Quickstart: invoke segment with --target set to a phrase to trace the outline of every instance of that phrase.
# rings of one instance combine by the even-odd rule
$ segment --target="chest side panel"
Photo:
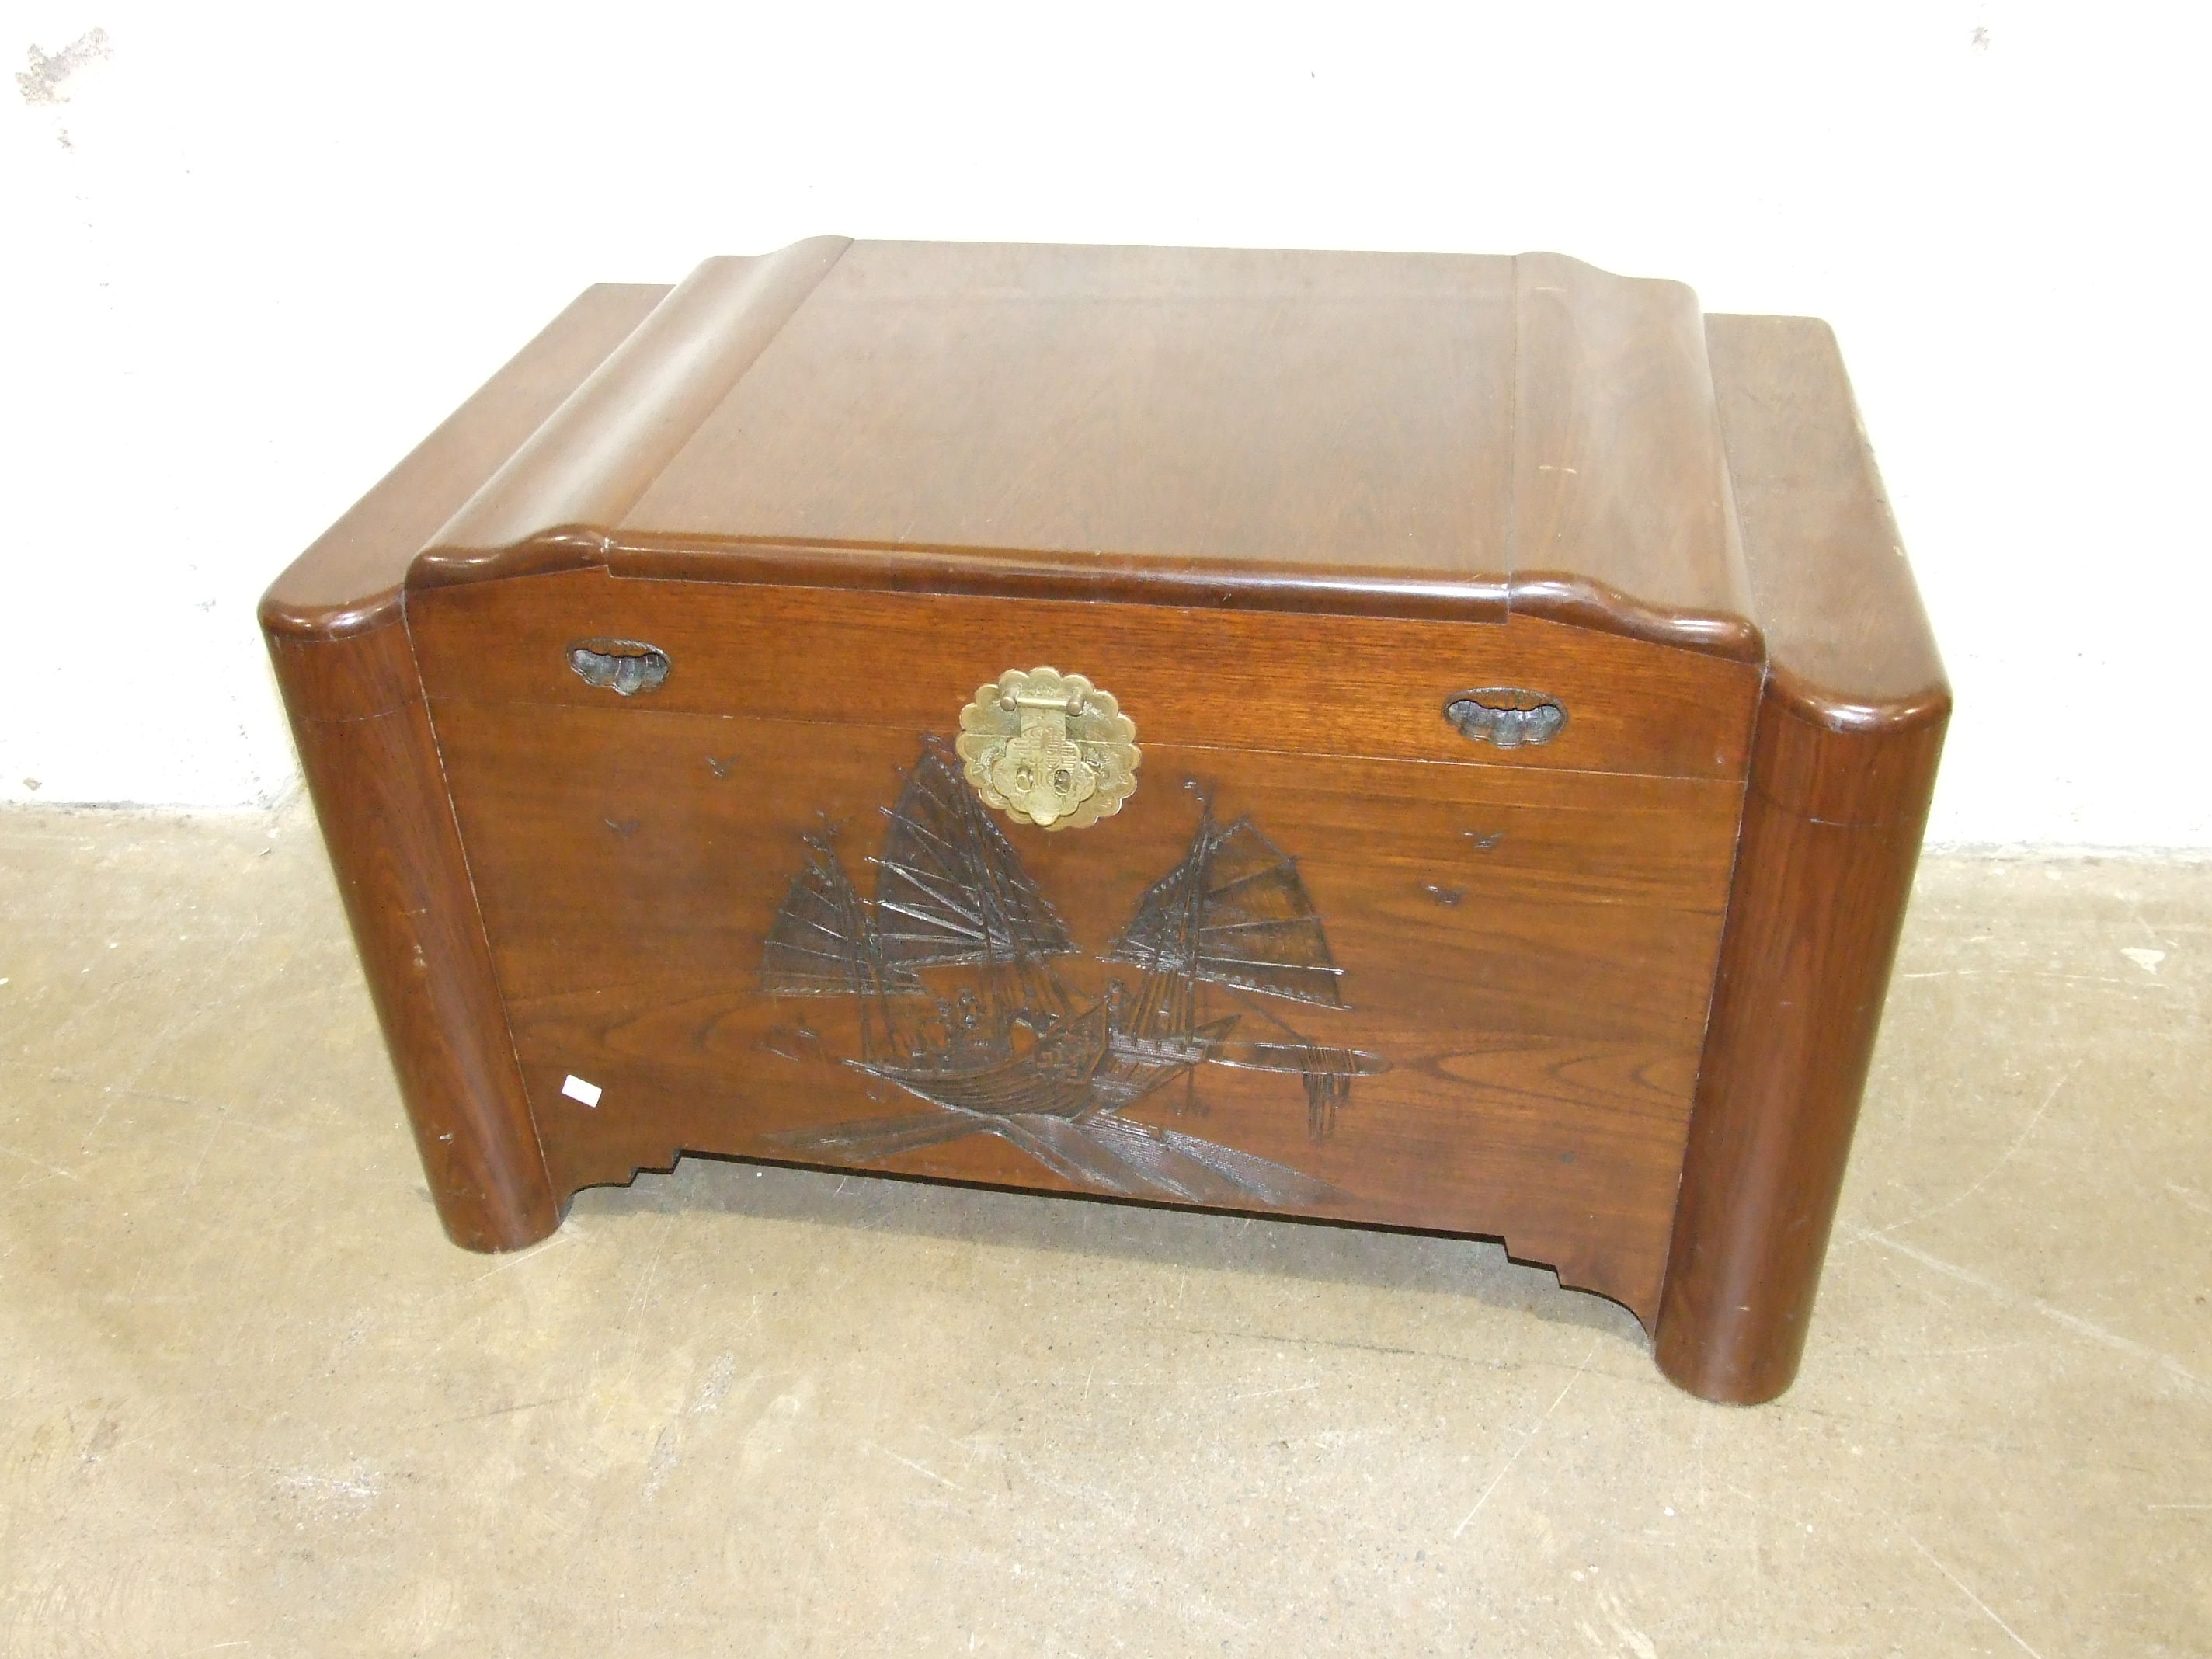
[[[688,1149],[1491,1235],[1649,1316],[1656,1302],[1741,805],[1741,760],[1755,670],[1546,623],[1420,624],[615,580],[582,573],[441,592],[409,612],[465,845],[556,1187],[621,1179]],[[941,747],[978,684],[1045,659],[1112,690],[1139,725],[1139,787],[1116,816],[1055,835],[984,811]],[[1533,684],[1569,709],[1565,734],[1510,755],[1468,742],[1441,714],[1456,691]],[[587,685],[568,668],[566,646],[591,636],[650,641],[672,660],[665,685],[629,699]],[[562,1093],[572,1076],[603,1091],[590,1107]]]

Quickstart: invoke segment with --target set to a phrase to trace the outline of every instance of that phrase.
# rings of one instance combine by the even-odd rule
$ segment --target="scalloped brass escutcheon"
[[[1134,724],[1111,696],[1079,674],[1063,675],[1050,666],[1008,672],[994,684],[981,684],[959,716],[961,733],[956,743],[967,781],[987,804],[1020,822],[1050,830],[1082,828],[1116,811],[1134,789],[1140,757]]]

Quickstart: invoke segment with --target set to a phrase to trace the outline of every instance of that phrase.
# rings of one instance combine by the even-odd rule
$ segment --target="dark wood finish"
[[[323,640],[398,620],[401,584],[415,556],[670,291],[665,287],[603,284],[587,289],[300,556],[271,586],[259,606],[260,622],[271,635]]]
[[[1802,717],[1839,731],[1912,726],[1947,720],[1951,700],[1945,672],[1855,404],[1838,349],[1826,324],[1814,319],[1723,315],[1705,319],[1713,374],[1722,391],[1717,407],[1732,474],[1755,617],[1766,641],[1775,693]]]
[[[430,1193],[450,1237],[471,1249],[508,1249],[541,1239],[558,1224],[561,1211],[543,1157],[437,753],[404,628],[397,622],[321,642],[274,636],[270,649],[304,770],[423,1164]]]
[[[599,635],[656,645],[672,662],[665,684],[636,701],[640,708],[708,714],[766,713],[832,726],[896,724],[910,733],[945,728],[981,684],[1041,662],[1088,675],[1137,714],[1139,740],[1267,751],[1741,780],[1761,678],[1753,665],[1535,620],[1497,625],[1345,617],[1318,629],[1310,617],[1074,601],[872,593],[718,583],[623,580],[589,570],[425,590],[410,596],[409,620],[431,696],[595,708],[609,699],[569,668],[568,645]],[[1446,701],[1472,686],[1525,684],[1560,699],[1570,721],[1557,742],[1505,753],[1462,738],[1443,717]]]
[[[604,563],[621,574],[1490,621],[1520,612],[1756,663],[1693,296],[1679,284],[1621,279],[1567,258],[822,242],[752,261],[712,260],[428,550],[413,578],[417,587]]]
[[[534,538],[591,552],[661,471],[704,418],[726,398],[851,246],[844,238],[816,238],[763,257],[710,258],[666,295],[482,484],[434,538],[438,555],[423,564],[417,580],[464,580],[499,571],[498,555]]]
[[[1021,859],[1089,951],[1121,928],[1145,886],[1173,865],[1198,816],[1184,779],[1202,779],[1224,819],[1246,812],[1297,864],[1328,928],[1348,1010],[1277,1010],[1310,1038],[1388,1055],[1391,1070],[1356,1082],[1335,1135],[1315,1146],[1296,1080],[1211,1072],[1198,1085],[1206,1132],[1240,1149],[1324,1177],[1348,1196],[1310,1212],[1490,1234],[1653,1318],[1733,853],[1741,791],[1730,782],[1570,775],[1473,765],[1431,765],[1410,794],[1402,765],[1152,745],[1138,793],[1114,819],[1066,835],[1009,827]],[[843,823],[843,855],[864,884],[902,769],[917,759],[914,731],[656,713],[610,698],[599,708],[439,702],[435,717],[521,1054],[559,1188],[627,1179],[637,1167],[665,1167],[679,1149],[774,1157],[777,1131],[869,1115],[891,1091],[836,1062],[854,1050],[847,1009],[761,995],[762,943],[821,814]],[[885,1165],[915,1173],[1067,1189],[1070,1185],[996,1141],[966,1141]],[[571,1073],[608,1090],[596,1109],[560,1097]],[[1184,1130],[1172,1091],[1133,1115]],[[1078,963],[1063,969],[1096,992],[1108,970]]]
[[[1751,613],[1696,296],[1680,283],[1622,278],[1559,255],[1527,254],[1516,260],[1517,302],[1510,611],[1756,662],[1763,653]]]
[[[1773,1398],[1796,1376],[1926,817],[1951,698],[1829,331],[1810,319],[1712,318],[1709,332],[1755,603],[1775,659],[1759,719],[1738,863],[1656,1342],[1660,1365],[1680,1385],[1707,1398],[1750,1403]]]
[[[450,1236],[472,1249],[511,1249],[544,1237],[560,1218],[513,1047],[402,614],[399,588],[412,556],[659,302],[665,289],[605,285],[588,289],[292,565],[264,597],[259,614],[303,767],[435,1204]]]
[[[1515,262],[1504,258],[1213,250],[872,243],[855,246],[619,526],[682,539],[744,528],[805,545],[1014,549],[1079,556],[1176,557],[1222,565],[1492,574],[1509,569],[1504,484],[1510,453]]]
[[[1389,1075],[1359,1082],[1339,1142],[1310,1154],[1296,1095],[1244,1079],[1208,1083],[1236,1146],[1327,1177],[1355,1200],[1305,1212],[1485,1232],[1654,1318],[1760,676],[1737,661],[1528,618],[1503,624],[1307,617],[919,593],[884,594],[635,579],[574,570],[417,589],[409,611],[538,1114],[567,1127],[548,1142],[557,1187],[625,1178],[684,1149],[774,1157],[774,1133],[863,1114],[862,1079],[836,1065],[783,1061],[806,1014],[758,996],[752,963],[815,815],[867,823],[923,731],[947,732],[974,690],[1044,641],[1141,714],[1147,764],[1135,799],[1113,823],[1061,839],[1026,833],[1024,855],[1109,908],[1130,902],[1188,830],[1181,775],[1203,775],[1285,838],[1326,905],[1359,1006],[1331,1039],[1394,1055]],[[1559,741],[1509,753],[1463,738],[1443,716],[1458,691],[1501,683],[1541,686],[1571,711]],[[568,644],[598,633],[652,643],[672,659],[665,684],[630,702],[590,686],[568,666]],[[908,1172],[1058,1188],[1069,1184],[997,1141],[969,1141],[892,1161]],[[621,1107],[583,1108],[559,1094],[568,1074],[614,1091]],[[1075,899],[1088,938],[1104,939],[1113,919]],[[884,641],[929,641],[888,670]],[[763,866],[750,849],[782,845],[785,860]],[[1416,785],[1391,761],[1424,763]]]
[[[1701,319],[1690,292],[1559,259],[857,244],[824,238],[756,258],[710,261],[676,289],[592,290],[271,588],[262,617],[441,1214],[461,1243],[496,1249],[543,1236],[569,1192],[700,1151],[1485,1234],[1637,1311],[1668,1376],[1711,1399],[1771,1398],[1796,1370],[1949,702],[1831,338],[1802,319]],[[1057,835],[972,811],[933,830],[963,874],[927,902],[990,937],[1006,893],[1031,892],[1018,950],[891,986],[874,942],[908,928],[930,800],[970,801],[937,749],[979,685],[1043,664],[1088,676],[1137,721],[1138,789],[1111,817]],[[1289,920],[1237,921],[1249,962],[1156,942],[1252,878]],[[1565,709],[1520,747],[1472,740],[1507,728],[1445,706],[1480,689],[1493,708]],[[998,1011],[988,1065],[951,997],[981,982]],[[1157,1028],[1198,1059],[1133,1060],[1124,1037]],[[1127,1012],[1172,981],[1188,1004],[1160,1028]],[[993,1117],[957,1103],[1003,1084],[1014,1104]],[[1118,1054],[1107,1084],[1054,1056]]]

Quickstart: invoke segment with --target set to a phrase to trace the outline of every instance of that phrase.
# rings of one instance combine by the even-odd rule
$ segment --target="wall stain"
[[[27,69],[15,75],[16,82],[27,105],[54,105],[69,100],[69,83],[78,70],[93,63],[112,56],[112,41],[104,28],[95,27],[55,53],[48,54],[33,44],[27,51]]]

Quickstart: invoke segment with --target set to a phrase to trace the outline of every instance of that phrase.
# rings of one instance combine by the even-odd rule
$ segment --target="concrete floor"
[[[0,812],[0,1654],[918,1654],[2150,1655],[2212,1653],[2212,867],[1931,860],[1923,868],[1802,1379],[1778,1405],[1748,1411],[1700,1405],[1662,1381],[1631,1318],[1486,1245],[1138,1210],[707,1162],[581,1197],[554,1241],[514,1257],[476,1258],[446,1244],[428,1204],[310,816],[297,805],[271,818]]]

